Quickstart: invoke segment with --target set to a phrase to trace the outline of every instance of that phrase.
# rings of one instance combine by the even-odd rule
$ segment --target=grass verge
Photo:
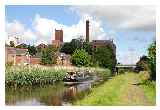
[[[155,103],[155,83],[153,82],[147,83],[149,84],[137,85],[133,85],[139,83],[140,79],[139,75],[134,73],[126,73],[118,76],[112,77],[114,78],[107,81],[103,84],[99,86],[92,89],[90,94],[86,95],[83,99],[79,100],[73,104],[76,105],[81,105],[96,106],[94,105],[102,106],[111,105],[109,106],[115,105],[113,106],[122,105],[154,105]],[[124,99],[125,98],[127,99]]]
[[[156,85],[155,81],[146,81],[144,84],[140,85],[143,90],[145,95],[151,104],[152,103],[154,106],[156,103]]]

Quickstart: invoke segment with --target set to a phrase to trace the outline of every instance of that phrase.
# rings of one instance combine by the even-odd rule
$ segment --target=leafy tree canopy
[[[56,62],[57,58],[56,54],[57,48],[56,49],[53,45],[49,45],[44,49],[42,51],[41,60],[41,64],[46,65],[48,65],[49,63],[49,65],[57,63]]]
[[[91,58],[89,54],[83,49],[76,49],[72,56],[71,60],[73,65],[80,66],[89,66],[90,62],[91,62]]]
[[[106,46],[104,47],[97,48],[95,52],[94,53],[94,57],[93,57],[95,61],[93,62],[98,63],[99,66],[107,68],[111,70],[112,72],[116,64],[116,57],[114,53],[112,48],[109,47],[111,46]]]
[[[148,50],[149,64],[150,64],[151,74],[152,79],[154,79],[155,81],[156,77],[156,41],[155,41],[149,46]]]

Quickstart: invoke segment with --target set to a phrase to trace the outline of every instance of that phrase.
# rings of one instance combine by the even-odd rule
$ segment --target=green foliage
[[[90,43],[82,41],[84,40],[82,39],[78,38],[80,39],[72,39],[72,41],[68,43],[69,42],[65,43],[64,44],[60,50],[60,51],[65,53],[68,54],[73,54],[76,49],[82,49],[82,48],[91,55],[92,53],[92,45]]]
[[[28,49],[29,54],[32,56],[36,55],[37,51],[36,47],[33,45],[28,45],[24,43],[20,44],[15,47],[18,48]]]
[[[60,50],[60,52],[62,52],[68,54],[72,54],[72,50],[73,51],[71,48],[73,47],[70,45],[71,44],[67,42],[66,44],[65,42]]]
[[[83,48],[87,53],[88,51],[88,54],[92,55],[93,51],[92,45],[91,44],[87,42],[83,42]]]
[[[93,59],[95,63],[97,62],[99,66],[107,68],[111,70],[112,72],[116,64],[116,57],[113,52],[112,48],[111,48],[108,46],[105,47],[102,47],[97,49],[94,53],[94,55]]]
[[[75,50],[75,52],[73,54],[71,59],[72,63],[73,64],[77,66],[89,66],[89,65],[91,61],[91,57],[90,56],[85,50],[81,49],[79,49]]]
[[[154,79],[155,81],[156,77],[156,42],[155,41],[149,46],[148,51],[149,62],[150,66],[151,74],[152,79]]]
[[[143,89],[144,93],[144,94],[152,105],[155,105],[156,103],[156,82],[152,80],[153,81],[149,80],[143,80],[141,77],[141,82],[143,83],[139,86]]]
[[[108,69],[95,69],[95,71],[94,71],[98,77],[102,78],[104,80],[109,79],[107,78],[111,76],[111,71]]]
[[[28,51],[31,56],[36,55],[37,51],[36,47],[32,45],[33,46],[28,45]]]
[[[17,45],[16,48],[23,48],[27,49],[28,47],[28,45],[24,43]]]
[[[91,89],[91,92],[88,94],[82,99],[75,102],[74,105],[93,106],[103,106],[112,105],[116,106],[121,105],[131,105],[129,106],[138,105],[155,105],[156,97],[155,81],[151,82],[146,82],[146,84],[137,86],[136,84],[135,87],[136,85],[135,89],[132,84],[135,80],[139,80],[138,74],[133,73],[129,72],[130,73],[123,74],[116,76],[109,80],[105,82],[101,85],[97,87]],[[148,98],[141,99],[144,97],[140,95],[143,94],[143,93],[143,90],[145,95]],[[142,92],[142,93],[138,94],[136,94],[140,92]],[[136,91],[135,92],[135,93],[132,92]],[[133,95],[134,94],[136,95]]]
[[[45,65],[50,64],[48,65],[55,64],[56,63],[56,59],[57,59],[56,53],[57,49],[52,45],[48,45],[45,49],[42,50],[41,60],[41,64]]]
[[[148,71],[141,71],[139,74],[139,76],[141,80],[142,84],[143,83],[148,80],[150,79],[150,75]]]
[[[13,62],[7,62],[5,66],[8,67],[9,67],[13,66]]]
[[[73,54],[76,49],[82,48],[82,46],[83,42],[79,39],[71,39],[73,40],[69,43],[65,43],[62,47],[60,51],[65,53],[68,54]]]
[[[83,98],[84,99],[79,100],[75,103],[73,104],[77,105],[92,106],[90,105],[94,106],[98,106],[113,105],[119,105],[117,104],[121,101],[119,97],[122,93],[123,94],[121,90],[124,85],[125,87],[125,83],[126,83],[124,75],[118,75],[120,76],[112,77],[114,78],[110,80],[105,82],[105,83],[99,86],[92,89],[91,88],[91,93]]]
[[[147,56],[142,56],[138,62],[136,64],[136,68],[135,68],[137,72],[144,71],[150,71],[149,64],[149,60]]]
[[[15,87],[28,86],[39,85],[52,84],[56,81],[62,81],[65,76],[66,71],[62,70],[57,70],[49,68],[45,69],[41,68],[28,67],[24,67],[22,68],[6,68],[5,81],[6,88],[7,87]]]
[[[10,41],[10,47],[15,47],[15,45],[14,41]]]

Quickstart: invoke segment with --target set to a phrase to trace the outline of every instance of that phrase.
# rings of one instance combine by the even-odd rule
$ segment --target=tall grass
[[[12,86],[14,87],[29,86],[39,85],[52,84],[56,81],[62,81],[66,75],[66,72],[69,71],[90,71],[91,74],[98,74],[96,75],[104,79],[111,75],[111,74],[110,70],[106,69],[94,68],[86,68],[84,67],[80,68],[74,67],[70,68],[57,68],[53,67],[37,66],[16,66],[18,67],[13,66],[11,67],[6,67],[5,73],[6,71],[5,79],[5,83],[6,87],[10,87]]]
[[[149,101],[150,103],[155,104],[156,102],[156,82],[153,80],[149,80],[150,76],[149,78],[149,73],[147,71],[143,71],[139,73],[140,80],[141,84],[140,86],[143,90],[145,95]]]
[[[5,83],[6,87],[15,86],[13,87],[28,86],[39,85],[52,84],[56,81],[62,81],[65,76],[66,71],[64,70],[56,70],[51,68],[43,69],[45,68],[31,67],[12,67],[10,68],[6,68]]]

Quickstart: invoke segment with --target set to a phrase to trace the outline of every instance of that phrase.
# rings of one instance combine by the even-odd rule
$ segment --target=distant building
[[[55,28],[55,40],[60,40],[58,41],[63,42],[63,30],[62,29],[60,30],[56,30]]]
[[[60,47],[63,43],[63,30],[62,29],[60,30],[56,30],[55,28],[55,40],[52,40],[52,44],[57,47]]]
[[[89,20],[86,20],[86,42],[89,42]]]
[[[94,40],[91,42],[93,49],[97,49],[98,47],[111,46],[111,47],[113,50],[113,51],[115,54],[116,56],[116,46],[113,42],[113,40]]]
[[[59,47],[64,43],[59,41],[60,40],[52,40],[52,44],[56,47]]]
[[[13,65],[20,64],[20,63],[23,64],[28,63],[29,59],[28,61],[27,55],[28,49],[24,49],[11,47],[6,47],[5,50],[5,62],[8,63],[12,63]]]
[[[38,57],[34,57],[29,55],[28,50],[29,49],[19,48],[9,47],[5,47],[5,63],[10,63],[14,65],[19,65],[34,64],[40,64],[40,58]]]

